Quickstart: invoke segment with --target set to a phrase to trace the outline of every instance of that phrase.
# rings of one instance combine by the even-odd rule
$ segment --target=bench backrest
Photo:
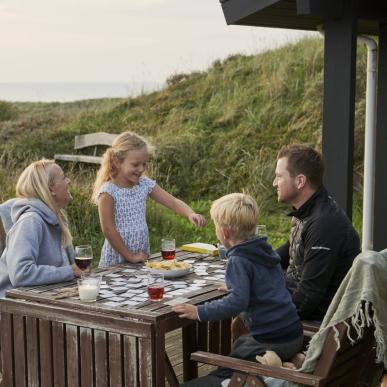
[[[107,146],[111,146],[114,139],[119,135],[115,134],[112,134],[103,132],[99,132],[97,133],[96,133],[80,135],[75,136],[75,142],[74,149],[77,150],[93,146],[100,146],[98,145]]]

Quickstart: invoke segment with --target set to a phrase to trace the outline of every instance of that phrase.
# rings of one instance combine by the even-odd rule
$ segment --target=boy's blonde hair
[[[212,219],[217,226],[229,229],[233,237],[242,240],[248,239],[250,236],[254,235],[258,217],[258,207],[256,201],[249,195],[241,193],[233,193],[224,196],[214,201],[211,207],[210,213]]]
[[[62,208],[58,213],[50,188],[54,183],[54,177],[49,167],[55,164],[54,160],[41,159],[30,164],[21,174],[18,179],[16,186],[16,195],[21,198],[30,199],[39,199],[44,203],[57,215],[62,234],[62,242],[63,246],[69,246],[72,242],[72,238],[71,233],[68,227],[68,223],[66,215]]]
[[[117,174],[117,169],[114,162],[115,160],[122,162],[126,156],[127,153],[131,151],[136,151],[144,149],[149,153],[152,153],[153,148],[147,140],[141,136],[129,131],[126,131],[121,134],[113,141],[112,146],[106,150],[102,158],[101,166],[97,174],[96,180],[94,184],[92,196],[92,200],[96,205],[98,201],[98,193],[100,188],[104,183],[113,179]]]

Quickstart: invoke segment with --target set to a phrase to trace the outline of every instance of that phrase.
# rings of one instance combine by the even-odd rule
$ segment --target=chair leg
[[[229,387],[240,387],[244,386],[247,379],[248,375],[246,374],[235,372],[234,372],[231,378],[229,385]]]
[[[266,383],[259,377],[251,376],[249,376],[246,381],[246,386],[249,387],[267,387]]]
[[[267,386],[259,376],[255,376],[244,374],[245,373],[234,372],[232,376],[228,387],[267,387]]]

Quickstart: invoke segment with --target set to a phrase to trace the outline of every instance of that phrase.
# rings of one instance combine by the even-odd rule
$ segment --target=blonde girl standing
[[[106,267],[125,262],[136,263],[146,261],[149,255],[149,233],[146,221],[146,203],[148,196],[178,214],[185,217],[195,226],[202,227],[206,226],[206,221],[201,215],[196,213],[185,203],[170,194],[157,185],[155,181],[143,176],[152,148],[145,138],[131,132],[124,132],[115,139],[111,147],[104,153],[94,186],[92,198],[93,202],[98,205],[99,215],[102,232],[106,238],[102,249],[99,267]]]

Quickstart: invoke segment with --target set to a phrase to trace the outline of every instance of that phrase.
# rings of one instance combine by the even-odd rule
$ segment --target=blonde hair
[[[34,198],[40,200],[45,204],[57,215],[62,234],[62,242],[63,246],[69,246],[72,242],[72,236],[68,226],[67,216],[62,208],[58,213],[55,201],[49,188],[54,184],[54,177],[50,167],[49,169],[48,167],[55,164],[54,160],[41,159],[32,163],[23,171],[18,179],[16,186],[16,195],[21,198],[30,199]]]
[[[104,183],[113,179],[117,174],[117,169],[114,163],[115,160],[122,162],[126,156],[127,153],[131,151],[136,151],[144,149],[149,153],[152,153],[153,148],[147,140],[141,136],[129,131],[121,133],[113,142],[112,146],[106,150],[102,158],[101,166],[97,174],[93,189],[92,200],[96,205],[98,200],[98,193],[100,188]]]
[[[258,217],[258,207],[256,201],[249,195],[241,193],[233,193],[224,196],[214,201],[211,207],[210,213],[212,219],[217,226],[227,228],[235,239],[236,238],[243,240],[246,239],[255,234],[255,229]]]

